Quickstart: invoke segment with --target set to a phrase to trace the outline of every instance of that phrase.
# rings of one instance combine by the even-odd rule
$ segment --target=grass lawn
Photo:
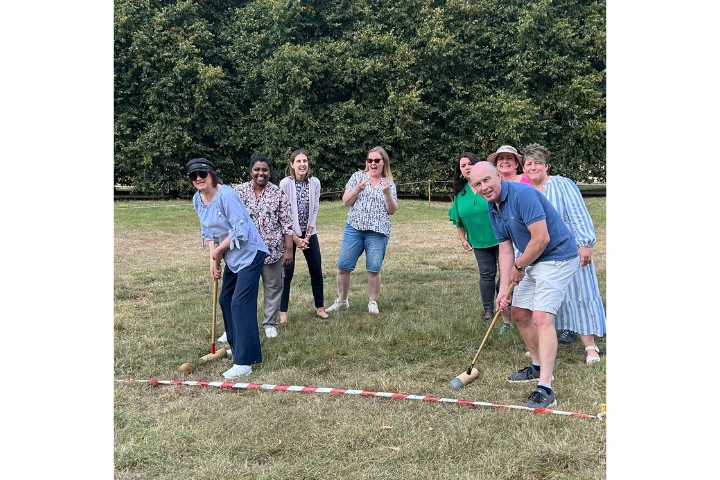
[[[114,474],[117,479],[221,478],[236,474],[255,479],[395,478],[512,479],[560,478],[597,479],[606,477],[606,421],[483,406],[346,395],[117,382],[114,386]],[[395,216],[382,276],[378,315],[368,315],[364,255],[352,275],[348,309],[332,313],[329,322],[316,319],[306,264],[298,254],[287,325],[278,328],[279,336],[269,340],[261,333],[263,361],[245,381],[263,384],[326,387],[524,405],[535,384],[510,384],[505,377],[528,364],[523,343],[516,329],[498,339],[499,321],[475,364],[482,375],[457,393],[449,389],[450,380],[468,368],[488,328],[479,295],[477,266],[473,254],[462,249],[447,213],[450,203],[403,199]],[[115,203],[114,318],[114,375],[117,380],[140,379],[219,381],[231,362],[228,358],[200,365],[197,359],[210,352],[213,286],[209,276],[207,252],[201,249],[198,219],[189,201],[120,201]],[[587,367],[582,342],[559,346],[553,385],[559,404],[552,409],[596,415],[606,401],[606,338],[597,339],[603,360]],[[320,204],[318,232],[323,258],[325,306],[331,305],[336,295],[335,267],[347,210],[339,201],[327,201]],[[594,252],[603,297],[605,293],[605,197],[586,198],[599,237]],[[178,366],[190,361],[196,369],[190,374],[179,373]],[[218,307],[217,336],[224,330]]]

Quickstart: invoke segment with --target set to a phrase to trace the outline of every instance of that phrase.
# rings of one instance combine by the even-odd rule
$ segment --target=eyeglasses
[[[372,163],[379,164],[382,160],[382,158],[368,158],[367,161],[367,163]]]
[[[197,172],[193,172],[188,175],[190,180],[192,181],[196,181],[198,176],[202,179],[204,179],[208,176],[208,172],[204,171],[201,171]]]

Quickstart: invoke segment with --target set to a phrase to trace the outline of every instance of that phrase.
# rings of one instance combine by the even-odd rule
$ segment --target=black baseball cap
[[[194,172],[206,172],[215,171],[215,166],[213,162],[204,158],[196,158],[189,161],[186,166],[187,168],[187,174]]]

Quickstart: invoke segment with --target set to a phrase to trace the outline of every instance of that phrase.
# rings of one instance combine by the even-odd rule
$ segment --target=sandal
[[[590,365],[596,363],[600,361],[599,352],[600,354],[598,347],[594,345],[585,347],[586,352],[593,350],[598,353],[598,357],[592,356],[587,356],[586,359],[586,364]]]

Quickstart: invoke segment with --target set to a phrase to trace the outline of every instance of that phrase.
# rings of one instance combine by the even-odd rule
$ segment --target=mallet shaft
[[[478,357],[486,342],[496,322],[502,313],[503,310],[498,310],[493,318],[491,323],[471,364],[466,372],[469,376],[470,375]],[[505,297],[508,301],[510,298],[515,284],[511,284],[506,293]]]

